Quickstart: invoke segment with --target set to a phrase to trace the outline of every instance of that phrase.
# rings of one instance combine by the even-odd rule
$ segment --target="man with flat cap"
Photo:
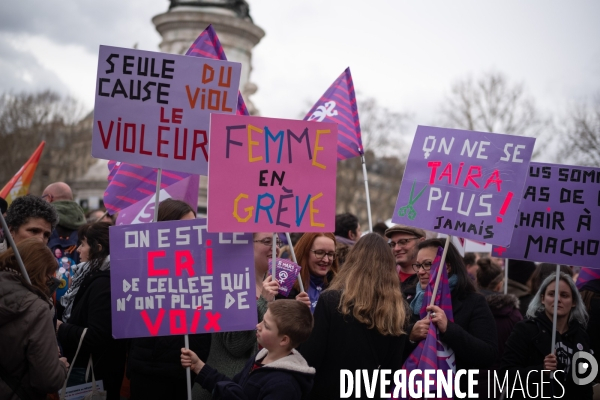
[[[385,236],[390,239],[388,243],[395,257],[398,272],[401,284],[401,289],[404,297],[410,302],[416,293],[416,285],[418,282],[418,278],[411,264],[416,263],[418,250],[418,242],[425,240],[426,234],[423,229],[398,224],[388,228],[385,232]]]

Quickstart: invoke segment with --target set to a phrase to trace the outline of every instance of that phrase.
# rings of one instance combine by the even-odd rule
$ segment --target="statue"
[[[174,0],[170,0],[169,10],[179,6],[202,7],[218,7],[228,9],[234,11],[239,18],[252,20],[249,13],[249,5],[247,1],[243,0]]]

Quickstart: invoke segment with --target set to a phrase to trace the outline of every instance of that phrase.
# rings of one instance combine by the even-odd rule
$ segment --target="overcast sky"
[[[356,89],[364,95],[373,97],[391,110],[414,113],[414,124],[431,124],[452,83],[458,79],[492,70],[504,72],[513,83],[523,83],[542,109],[550,113],[562,110],[573,102],[589,99],[600,90],[600,1],[596,0],[438,0],[304,0],[300,1],[250,0],[251,14],[255,23],[266,31],[266,36],[254,50],[252,81],[260,87],[253,100],[263,116],[294,118],[307,111],[307,103],[313,103],[347,66],[351,67]],[[139,49],[157,51],[161,39],[151,21],[152,16],[168,10],[168,0],[20,0],[2,2],[0,6],[0,92],[52,88],[80,99],[89,109],[93,107],[98,48],[100,44],[129,47],[137,43]]]

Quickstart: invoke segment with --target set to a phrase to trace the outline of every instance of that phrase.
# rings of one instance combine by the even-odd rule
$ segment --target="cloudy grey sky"
[[[256,24],[266,30],[266,37],[255,47],[252,80],[260,87],[253,100],[264,116],[294,118],[306,111],[306,104],[315,101],[347,66],[351,67],[356,88],[360,93],[377,98],[380,103],[393,110],[414,113],[415,124],[431,124],[440,105],[456,79],[493,70],[505,73],[511,81],[524,83],[541,108],[550,113],[560,111],[573,102],[588,99],[600,90],[600,1],[594,0],[409,0],[304,0],[300,1],[250,0],[251,14]],[[5,1],[0,6],[0,92],[28,90],[55,89],[80,99],[90,110],[93,106],[98,45],[130,47],[137,43],[140,49],[157,51],[160,38],[151,21],[152,16],[167,11],[168,0],[20,0],[15,2]]]

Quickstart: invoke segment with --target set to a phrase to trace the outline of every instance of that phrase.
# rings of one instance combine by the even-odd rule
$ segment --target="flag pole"
[[[157,222],[158,215],[159,199],[160,190],[161,184],[162,168],[158,168],[157,170],[156,185],[155,195],[154,210],[154,222]]]
[[[552,331],[551,354],[555,354],[556,328],[557,330],[557,312],[559,288],[560,276],[560,264],[556,264],[556,273],[554,299],[553,322]]]
[[[22,260],[20,254],[9,230],[6,222],[1,212],[0,215],[0,221],[6,237],[14,253],[22,275],[27,282],[31,285],[31,282]]]
[[[272,270],[271,272],[272,280],[276,280],[276,261],[277,263],[276,256],[276,251],[277,237],[277,233],[273,233],[272,242]]]
[[[504,258],[504,295],[508,294],[507,293],[508,281],[508,267],[509,261],[508,263],[508,258]]]
[[[107,210],[102,214],[103,215],[99,217],[93,222],[97,222],[101,220],[108,215],[108,210]]]
[[[157,168],[156,185],[155,193],[154,210],[154,222],[157,222],[158,216],[159,201],[160,195],[161,186],[162,168]],[[188,400],[192,400],[191,385],[191,371],[190,367],[186,367],[186,371],[187,395]],[[184,347],[189,350],[189,337],[186,333],[184,336]]]
[[[432,294],[432,295],[429,306],[433,306],[434,304],[436,295],[439,285],[440,280],[442,275],[442,269],[444,265],[447,253],[450,243],[452,239],[452,235],[448,235],[446,239],[446,241],[440,262],[440,265],[438,269],[438,272]]]
[[[364,154],[361,154],[362,168],[365,187],[366,197],[367,209],[369,228],[369,232],[373,232],[372,216],[371,215],[370,196],[369,192],[368,179],[366,165]]]
[[[293,262],[297,264],[297,260],[289,232],[285,232],[288,244],[290,248],[290,253],[292,257]],[[301,277],[300,275],[298,278],[299,287],[301,292],[305,291]]]

